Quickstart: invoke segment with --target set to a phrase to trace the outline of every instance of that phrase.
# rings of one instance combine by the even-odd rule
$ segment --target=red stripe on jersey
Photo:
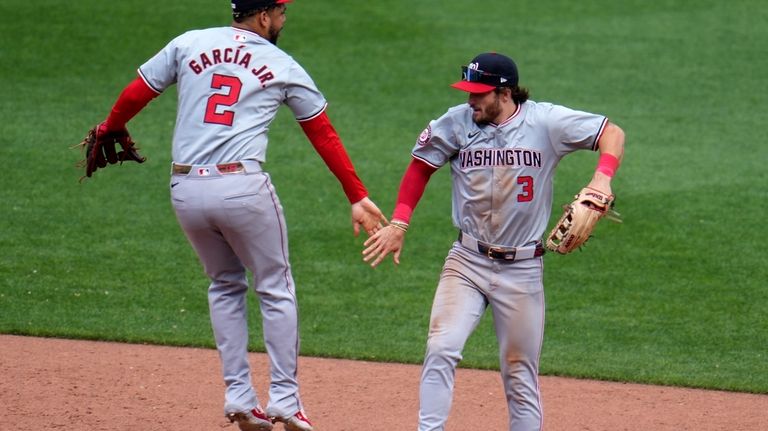
[[[440,168],[440,166],[435,165],[425,159],[420,157],[413,154],[411,156],[415,159],[426,164],[436,170]]]
[[[313,119],[318,116],[322,115],[327,107],[328,103],[325,103],[322,108],[315,113],[309,116],[302,118],[296,118],[296,121],[300,122],[308,121]]]
[[[592,148],[593,151],[597,151],[599,147],[599,141],[607,127],[609,121],[607,117],[605,117],[601,125],[594,142]]]

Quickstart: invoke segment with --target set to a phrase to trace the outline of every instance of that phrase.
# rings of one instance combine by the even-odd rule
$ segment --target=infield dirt
[[[222,415],[223,385],[219,377],[219,362],[216,350],[54,339],[0,335],[0,431],[57,429],[77,431],[116,430],[148,431],[159,430],[237,430]],[[546,431],[751,431],[768,430],[768,396],[761,395],[582,380],[543,376],[541,382]],[[302,398],[309,416],[319,431],[408,431],[416,428],[420,366],[301,357],[299,372]],[[492,371],[459,369],[452,412],[447,425],[447,431],[487,430],[500,431],[506,430],[506,408],[498,374]],[[256,388],[265,403],[268,383],[268,361],[265,354],[252,353],[250,358]],[[275,425],[275,431],[282,431],[281,425]]]

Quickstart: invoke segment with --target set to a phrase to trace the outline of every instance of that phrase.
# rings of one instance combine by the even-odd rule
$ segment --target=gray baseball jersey
[[[552,104],[528,101],[518,106],[517,111],[502,124],[479,125],[472,120],[472,108],[467,104],[452,107],[441,117],[432,121],[420,136],[412,152],[412,156],[437,168],[450,162],[452,177],[453,223],[457,228],[479,240],[493,244],[514,247],[540,240],[545,229],[551,212],[554,169],[564,155],[579,149],[596,149],[597,141],[608,121],[605,117]]]
[[[286,104],[293,112],[297,120],[309,119],[323,111],[327,102],[304,69],[290,56],[268,41],[249,31],[230,27],[220,27],[186,32],[175,39],[138,69],[138,73],[150,87],[160,93],[173,84],[178,83],[178,103],[176,125],[173,138],[173,161],[185,164],[207,164],[249,159],[265,162],[268,128],[281,104]],[[258,99],[258,104],[237,104],[240,100]]]
[[[307,120],[323,113],[327,102],[304,69],[287,54],[256,33],[232,27],[188,31],[174,39],[138,69],[139,76],[155,91],[161,92],[176,83],[178,87],[178,108],[172,153],[175,164],[171,181],[171,200],[180,224],[199,257],[211,281],[208,292],[211,321],[222,364],[225,387],[225,414],[232,415],[261,407],[252,383],[247,354],[249,341],[246,302],[246,295],[249,289],[247,271],[252,273],[253,290],[259,295],[264,341],[270,362],[271,381],[267,414],[277,417],[290,417],[302,409],[298,390],[297,365],[299,344],[297,305],[294,282],[288,257],[288,242],[283,210],[269,176],[260,166],[266,157],[268,128],[281,104],[287,105],[298,120]]]
[[[421,134],[412,152],[412,156],[436,168],[451,163],[453,222],[463,233],[483,242],[506,247],[529,247],[541,239],[551,211],[553,179],[556,166],[563,156],[578,149],[596,149],[598,140],[607,123],[606,117],[551,104],[528,101],[517,106],[516,112],[501,124],[477,125],[472,118],[473,109],[467,104],[456,106],[430,124]],[[492,259],[456,241],[447,256],[433,302],[427,345],[420,385],[419,431],[443,431],[450,410],[456,367],[467,339],[477,326],[486,308],[491,308],[500,352],[500,368],[509,410],[509,431],[541,430],[542,412],[538,379],[538,367],[544,328],[543,262],[541,258],[525,258],[508,261]]]

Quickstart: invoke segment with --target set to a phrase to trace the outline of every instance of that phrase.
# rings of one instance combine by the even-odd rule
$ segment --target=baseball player
[[[550,215],[555,167],[563,156],[577,150],[600,150],[599,163],[589,186],[610,195],[612,178],[623,156],[624,132],[603,116],[574,110],[561,106],[528,100],[528,91],[518,85],[518,70],[512,59],[495,52],[477,55],[462,71],[462,80],[451,86],[469,93],[468,103],[452,107],[441,117],[431,122],[419,137],[412,151],[412,160],[404,175],[390,224],[365,241],[364,260],[376,267],[390,252],[398,265],[410,218],[433,172],[449,163],[452,179],[452,217],[459,234],[446,259],[434,297],[420,387],[419,431],[443,430],[451,406],[455,371],[467,339],[476,327],[487,306],[491,309],[500,352],[500,369],[509,411],[509,431],[541,430],[542,412],[538,380],[539,361],[544,325],[543,264],[541,239]]]
[[[281,104],[289,107],[317,152],[341,184],[350,202],[355,236],[361,227],[370,235],[387,219],[370,199],[326,113],[326,100],[305,70],[275,44],[286,19],[286,4],[292,0],[232,0],[233,23],[226,27],[189,31],[175,38],[138,69],[138,77],[123,90],[106,121],[99,125],[97,133],[125,132],[125,124],[149,102],[173,84],[178,85],[178,110],[173,139],[170,190],[172,203],[179,222],[211,281],[208,294],[211,321],[226,385],[224,415],[243,431],[270,430],[277,421],[290,431],[310,431],[314,429],[302,407],[297,379],[298,333],[297,299],[288,256],[288,243],[283,210],[269,176],[261,167],[266,157],[269,126]],[[251,271],[261,310],[264,340],[270,364],[269,402],[264,410],[252,385],[248,357],[246,294],[249,288],[245,271]]]

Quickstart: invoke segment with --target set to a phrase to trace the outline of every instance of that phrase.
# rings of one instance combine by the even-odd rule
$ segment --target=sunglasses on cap
[[[501,75],[483,71],[478,69],[473,69],[466,66],[462,66],[462,80],[470,82],[475,82],[498,86],[503,86],[511,80],[507,77]]]

